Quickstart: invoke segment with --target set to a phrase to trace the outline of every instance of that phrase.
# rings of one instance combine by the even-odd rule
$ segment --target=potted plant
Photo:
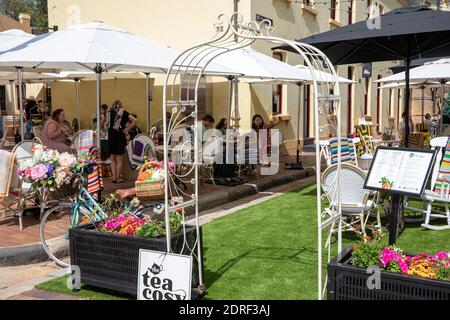
[[[433,254],[419,254],[413,255],[404,253],[402,249],[394,246],[384,247],[380,241],[381,237],[377,236],[373,239],[366,238],[350,247],[346,248],[342,253],[328,264],[328,300],[366,300],[370,299],[379,300],[450,300],[450,252],[443,251]]]
[[[81,283],[125,293],[136,295],[137,291],[139,250],[143,249],[166,252],[166,232],[164,219],[153,219],[148,216],[136,216],[131,214],[116,212],[103,222],[89,224],[69,229],[70,254],[71,264],[80,269]],[[198,242],[195,226],[184,225],[182,214],[175,212],[170,213],[171,247],[173,253],[188,255],[196,255]],[[198,263],[194,257],[192,283],[193,287],[198,287]]]

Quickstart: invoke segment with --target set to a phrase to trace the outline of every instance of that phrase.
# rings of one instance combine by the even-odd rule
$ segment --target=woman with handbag
[[[129,121],[133,127],[137,122],[137,120],[125,110],[122,104],[119,100],[116,100],[106,113],[105,126],[108,130],[108,137],[111,166],[113,179],[113,183],[121,183],[125,181],[122,176],[122,171],[125,157],[127,141],[126,136],[128,133],[127,125]]]

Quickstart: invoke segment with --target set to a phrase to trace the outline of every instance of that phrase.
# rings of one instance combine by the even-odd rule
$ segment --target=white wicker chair
[[[20,230],[23,230],[22,216],[23,218],[23,211],[27,206],[27,204],[32,203],[32,207],[39,207],[35,200],[36,198],[35,193],[31,191],[31,184],[23,181],[17,174],[17,169],[22,162],[32,159],[34,153],[33,148],[34,146],[42,144],[38,138],[31,140],[26,140],[19,143],[13,148],[12,152],[15,158],[15,164],[12,175],[10,187],[13,197],[8,199],[9,203],[7,207],[11,208],[15,204],[17,207],[14,213],[17,213],[19,221]]]
[[[352,231],[361,234],[365,234],[365,227],[370,214],[376,207],[376,203],[368,198],[372,195],[371,191],[363,189],[366,178],[366,173],[356,166],[351,164],[341,163],[341,175],[340,188],[341,200],[342,220],[343,231]],[[325,196],[328,200],[329,204],[325,209],[325,213],[331,216],[335,215],[337,211],[337,190],[336,186],[337,172],[338,165],[335,164],[328,167],[323,173],[321,179],[321,186]],[[380,212],[376,209],[377,227],[381,229]],[[336,230],[333,225],[330,232],[330,236]]]
[[[433,190],[437,180],[441,163],[445,152],[448,140],[447,136],[443,137],[436,137],[430,141],[431,149],[433,150],[437,150],[437,152],[431,178],[431,188],[425,190],[422,200],[424,201],[424,209],[413,208],[408,206],[408,202],[406,202],[405,208],[411,211],[423,213],[423,217],[418,219],[405,219],[406,222],[416,222],[418,221],[423,222],[422,226],[429,229],[436,230],[441,230],[450,229],[450,211],[449,207],[450,201],[450,186],[446,188],[442,187],[440,193],[434,192]],[[444,203],[445,212],[433,210],[432,205],[436,202]],[[440,226],[430,224],[430,221],[436,219],[446,219],[447,224]],[[450,180],[446,182],[450,184]]]

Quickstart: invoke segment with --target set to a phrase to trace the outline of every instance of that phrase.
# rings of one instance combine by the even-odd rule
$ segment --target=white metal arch
[[[203,285],[202,264],[199,233],[198,189],[199,177],[200,153],[198,120],[198,89],[204,75],[208,73],[208,68],[215,58],[227,52],[249,46],[256,41],[265,41],[275,45],[288,45],[303,58],[305,64],[311,71],[320,70],[333,75],[333,81],[319,78],[323,73],[310,72],[313,78],[315,135],[316,143],[317,214],[318,260],[318,298],[321,299],[324,291],[323,274],[322,248],[324,244],[322,238],[323,231],[338,223],[338,252],[342,252],[341,222],[340,224],[341,211],[339,198],[337,212],[331,216],[325,216],[322,207],[322,195],[320,186],[321,166],[319,138],[324,135],[328,137],[338,135],[341,131],[341,104],[338,79],[334,68],[330,61],[321,51],[314,47],[306,44],[271,36],[273,29],[269,20],[258,22],[245,22],[240,14],[236,13],[229,18],[224,15],[220,15],[215,26],[217,33],[210,41],[195,46],[181,53],[173,63],[166,76],[163,93],[164,149],[165,179],[165,208],[167,251],[171,252],[171,242],[169,214],[173,210],[190,207],[194,208],[197,232],[197,252],[185,242],[193,257],[198,260],[199,270],[199,283]],[[193,160],[188,160],[190,167],[183,174],[169,166],[169,150],[170,138],[174,131],[182,127],[187,127],[194,132],[194,155]],[[188,194],[182,187],[180,181],[192,186],[192,193]],[[340,173],[341,153],[340,142],[338,148],[338,171]],[[183,199],[181,203],[173,204],[170,200],[176,198]],[[338,173],[336,181],[336,187],[339,191],[340,178]],[[166,119],[166,111],[172,112],[170,119]],[[331,246],[328,242],[328,258],[329,262]]]

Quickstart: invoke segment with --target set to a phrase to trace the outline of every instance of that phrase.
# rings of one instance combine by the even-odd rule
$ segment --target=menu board
[[[368,189],[421,197],[423,193],[430,174],[435,154],[432,150],[400,148],[378,147],[366,180],[364,188]]]

